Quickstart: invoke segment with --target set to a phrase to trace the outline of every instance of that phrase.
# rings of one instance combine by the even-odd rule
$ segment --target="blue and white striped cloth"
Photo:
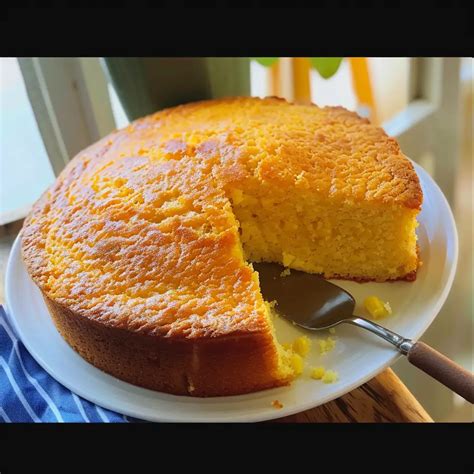
[[[0,422],[116,422],[142,421],[119,414],[98,406],[76,395],[55,380],[36,362],[16,335],[2,306],[0,306]]]

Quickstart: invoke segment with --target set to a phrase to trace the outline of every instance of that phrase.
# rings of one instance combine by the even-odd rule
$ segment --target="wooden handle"
[[[455,363],[442,354],[422,342],[417,342],[412,346],[407,355],[409,362],[422,370],[461,396],[472,404],[474,401],[474,378],[473,374]]]

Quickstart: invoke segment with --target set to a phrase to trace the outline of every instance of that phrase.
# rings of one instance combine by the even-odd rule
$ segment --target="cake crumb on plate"
[[[392,314],[392,310],[390,305],[388,302],[384,303],[381,299],[376,296],[369,296],[364,300],[364,304],[365,308],[373,319],[380,319]]]
[[[279,409],[283,408],[283,404],[278,400],[274,400],[273,402],[272,400],[272,406],[277,409]]]
[[[336,345],[336,341],[331,337],[329,337],[325,339],[319,339],[317,342],[319,347],[319,351],[321,355],[324,355],[333,350]]]
[[[310,373],[310,377],[316,380],[318,380],[322,379],[325,373],[325,371],[324,367],[323,367],[319,366],[321,367],[315,367],[311,369]]]
[[[338,379],[338,375],[336,371],[331,370],[327,370],[324,374],[322,378],[322,381],[327,384],[336,382]]]
[[[292,346],[293,351],[300,355],[300,356],[304,357],[309,353],[311,346],[311,340],[306,336],[301,336],[293,341]]]

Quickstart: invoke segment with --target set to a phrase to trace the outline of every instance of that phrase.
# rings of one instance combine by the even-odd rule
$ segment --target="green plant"
[[[343,58],[341,57],[314,57],[310,58],[307,58],[313,68],[317,70],[320,75],[325,79],[332,77],[338,70]],[[252,59],[256,60],[260,64],[266,67],[269,67],[276,63],[280,58],[276,57],[253,57]]]

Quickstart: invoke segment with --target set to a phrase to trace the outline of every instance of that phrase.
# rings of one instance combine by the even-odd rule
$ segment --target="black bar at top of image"
[[[0,55],[5,56],[414,56],[471,56],[473,41],[471,8],[459,7],[452,8],[423,6],[417,9],[415,1],[408,11],[397,6],[393,0],[373,2],[373,6],[358,8],[348,7],[343,0],[336,0],[337,8],[322,6],[311,8],[236,8],[231,0],[228,7],[187,8],[185,0],[158,2],[155,8],[142,8],[140,0],[135,7],[83,8],[19,8],[6,5],[0,12]],[[178,4],[180,8],[168,8],[169,3]]]

